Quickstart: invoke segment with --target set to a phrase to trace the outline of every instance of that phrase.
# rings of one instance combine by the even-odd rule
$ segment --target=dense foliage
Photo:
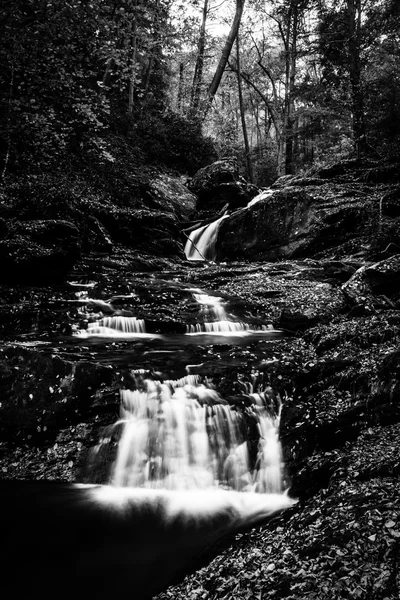
[[[236,155],[249,174],[254,170],[256,183],[267,184],[280,174],[297,173],[310,167],[354,155],[397,160],[400,146],[399,77],[399,5],[392,0],[342,1],[279,0],[220,3],[214,1],[142,0],[5,0],[0,7],[0,168],[2,180],[14,173],[61,171],[85,167],[101,171],[116,162],[126,165],[161,164],[190,173],[215,158],[214,143],[220,155]],[[234,18],[235,7],[243,10],[237,47],[231,50],[211,110],[203,111],[222,58],[227,59],[224,41]],[[210,134],[214,142],[202,136]]]
[[[15,172],[42,172],[60,167],[64,170],[85,164],[94,168],[122,161],[126,144],[134,152],[136,165],[148,162],[163,162],[186,171],[196,170],[212,153],[212,144],[203,140],[199,127],[169,112],[166,92],[168,68],[165,56],[170,44],[171,34],[168,23],[168,3],[157,0],[143,4],[128,1],[110,2],[98,0],[89,3],[78,0],[40,0],[32,1],[8,0],[0,7],[0,113],[0,161],[2,176]]]

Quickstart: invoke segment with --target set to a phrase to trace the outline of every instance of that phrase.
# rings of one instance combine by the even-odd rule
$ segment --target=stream
[[[70,535],[83,516],[75,511],[75,502],[88,512],[87,529],[93,527],[94,540],[101,534],[102,524],[108,522],[110,507],[119,514],[121,502],[131,504],[137,532],[129,543],[134,556],[140,556],[150,528],[139,520],[143,511],[152,516],[155,529],[144,565],[132,574],[132,584],[141,590],[138,599],[159,591],[194,558],[220,538],[250,526],[295,503],[283,492],[291,485],[285,473],[279,430],[283,398],[271,387],[270,368],[279,359],[281,342],[288,339],[285,332],[274,328],[271,319],[252,304],[219,290],[220,283],[239,274],[250,277],[257,274],[256,267],[238,263],[221,265],[196,261],[160,272],[124,273],[77,270],[66,283],[41,292],[40,302],[31,301],[37,290],[26,290],[26,301],[33,310],[26,310],[11,334],[3,339],[2,352],[16,364],[16,369],[26,368],[25,379],[32,381],[30,402],[46,394],[53,409],[36,407],[37,440],[53,435],[43,419],[70,414],[80,428],[81,405],[92,395],[103,409],[97,442],[86,451],[84,484],[102,484],[93,491],[97,514],[91,508],[90,488],[75,488],[53,497],[51,492],[29,487],[22,496],[34,498],[25,517],[26,505],[19,514],[21,543],[26,543],[26,531],[31,531],[30,539],[40,539],[43,557],[31,571],[32,578],[47,577],[42,565],[51,559],[48,548],[54,544],[51,532],[65,516],[71,530],[64,533],[69,554],[76,553]],[[122,534],[111,525],[109,533],[116,556],[121,555]],[[71,581],[71,593],[90,575],[80,567]],[[166,562],[157,582],[153,581],[154,564],[160,560],[161,544]],[[106,597],[104,590],[114,589],[111,580],[98,585],[98,597]],[[100,571],[111,559],[107,550],[96,560]],[[11,511],[19,504],[3,485]],[[61,501],[65,493],[78,495],[71,505]],[[33,528],[32,521],[42,523],[40,534]],[[125,574],[122,568],[119,584],[123,592]],[[47,502],[51,502],[53,517],[47,517]],[[49,459],[58,442],[46,450]],[[114,392],[100,380],[105,375]],[[66,570],[78,569],[66,562]]]

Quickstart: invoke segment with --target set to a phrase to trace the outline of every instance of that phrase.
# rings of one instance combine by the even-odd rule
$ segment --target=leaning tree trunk
[[[207,92],[207,96],[203,113],[203,119],[206,117],[209,110],[219,87],[223,74],[227,65],[232,48],[238,33],[239,28],[243,12],[245,0],[236,0],[236,9],[234,19],[229,34],[222,51],[220,60],[217,67],[210,85]]]

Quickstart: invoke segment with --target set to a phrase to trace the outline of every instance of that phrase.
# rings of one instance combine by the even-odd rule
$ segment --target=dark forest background
[[[344,158],[363,157],[377,161],[398,161],[400,146],[400,6],[395,0],[305,0],[235,1],[121,0],[3,0],[0,9],[0,177],[5,186],[21,185],[26,197],[83,194],[83,183],[99,193],[111,185],[115,193],[129,193],[129,182],[134,173],[150,165],[190,174],[219,157],[236,156],[243,174],[262,187],[284,174],[303,174]]]

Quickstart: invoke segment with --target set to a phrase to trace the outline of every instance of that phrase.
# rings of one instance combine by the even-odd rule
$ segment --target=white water
[[[272,329],[264,326],[259,330],[251,329],[250,325],[239,321],[234,321],[230,319],[225,309],[225,303],[221,297],[206,294],[200,290],[187,290],[192,292],[196,301],[200,306],[200,316],[204,321],[186,326],[186,335],[192,336],[201,335],[214,335],[230,337],[236,336],[242,337],[257,333],[259,334],[263,332],[271,333]]]
[[[149,337],[151,338],[160,337],[156,334],[146,334],[145,321],[142,319],[138,319],[135,317],[113,316],[111,317],[103,317],[102,319],[89,323],[87,330],[78,330],[74,335],[81,338],[96,337],[125,338],[132,338]]]
[[[112,485],[158,489],[182,490],[189,489],[225,489],[266,493],[282,491],[282,460],[280,443],[278,438],[279,412],[273,416],[268,402],[264,402],[261,394],[254,398],[254,405],[246,409],[252,420],[257,422],[258,438],[257,456],[251,462],[246,434],[247,430],[244,415],[224,401],[216,391],[207,385],[200,383],[196,376],[188,376],[176,381],[157,381],[150,379],[139,379],[136,390],[121,390],[121,416],[114,428],[123,428],[111,477]],[[111,436],[109,431],[103,443],[109,442]],[[101,443],[95,452],[102,449]]]
[[[256,196],[247,204],[246,208],[252,207],[253,206],[259,202],[267,199],[273,195],[274,194],[274,190],[268,189],[267,190],[263,190],[261,193]]]
[[[191,232],[185,246],[185,254],[188,260],[210,260],[212,261],[216,259],[216,243],[219,226],[222,220],[228,217],[230,215],[224,215],[215,221],[209,224],[196,229]],[[274,190],[267,189],[269,190],[264,190],[249,202],[245,208],[246,209],[251,207],[260,202],[269,198],[274,194]]]
[[[185,254],[188,260],[215,260],[216,256],[216,249],[215,247],[219,226],[223,219],[227,218],[228,215],[224,215],[212,223],[199,228],[191,232],[185,246]]]

